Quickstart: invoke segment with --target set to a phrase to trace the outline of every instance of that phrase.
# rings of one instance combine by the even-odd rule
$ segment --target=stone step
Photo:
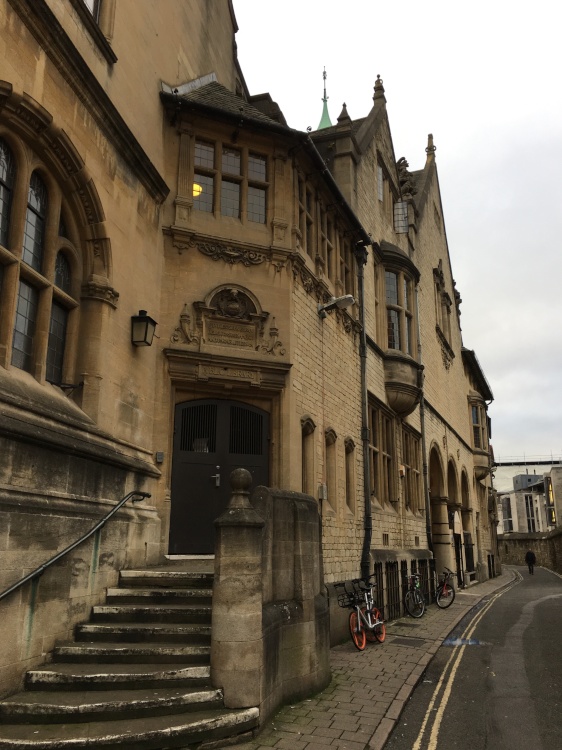
[[[119,584],[128,587],[143,587],[147,586],[172,587],[212,588],[214,575],[212,573],[192,572],[183,570],[161,569],[149,569],[145,570],[122,570],[120,573]]]
[[[194,645],[209,645],[211,637],[211,624],[177,624],[155,623],[88,623],[75,627],[76,641],[95,641],[102,640],[116,642],[116,641],[129,643],[136,642],[157,641],[163,643],[180,643]]]
[[[113,663],[120,661],[137,663],[176,662],[199,664],[209,663],[210,655],[210,646],[185,645],[153,642],[148,644],[142,643],[98,642],[82,642],[78,643],[70,642],[71,643],[57,645],[54,650],[54,661],[78,662],[82,661],[104,663],[108,662]]]
[[[95,721],[84,725],[74,723],[52,724],[0,724],[0,747],[4,750],[62,750],[90,750],[99,748],[105,750],[155,750],[163,748],[183,748],[205,742],[248,732],[258,726],[259,712],[257,708],[235,710],[223,709],[182,714],[111,721]]]
[[[17,694],[0,703],[0,723],[26,723],[30,725],[48,723],[83,722],[163,715],[222,708],[222,691],[214,689],[170,687],[158,690],[148,689],[112,690],[87,692],[81,691],[29,691]]]
[[[162,603],[184,603],[203,604],[207,606],[211,606],[212,596],[212,589],[206,588],[174,588],[164,587],[160,588],[122,587],[108,589],[106,602],[109,606],[117,603],[148,602],[158,605]]]
[[[148,663],[104,663],[103,667],[96,663],[80,663],[63,662],[49,664],[42,668],[29,670],[26,675],[26,690],[59,690],[68,688],[75,690],[85,689],[90,690],[128,689],[133,685],[137,688],[156,688],[170,686],[210,686],[210,667],[206,665],[189,666],[184,663],[173,662],[163,665]]]
[[[93,607],[91,618],[93,622],[107,621],[118,622],[156,622],[179,623],[199,623],[211,621],[212,606],[194,604],[190,605],[176,605],[166,604],[158,605],[122,604],[120,605],[101,605]]]

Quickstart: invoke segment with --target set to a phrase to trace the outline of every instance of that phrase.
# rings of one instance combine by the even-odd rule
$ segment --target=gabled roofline
[[[474,351],[475,350],[470,350],[463,346],[461,349],[462,358],[473,376],[484,400],[490,402],[494,400],[493,394]]]
[[[372,245],[373,241],[362,225],[341,191],[324,160],[312,140],[310,134],[290,128],[273,120],[259,119],[243,114],[237,114],[209,104],[205,104],[187,99],[169,91],[170,87],[166,86],[160,93],[160,97],[169,116],[172,124],[176,122],[177,116],[183,112],[194,112],[226,122],[235,123],[238,128],[246,126],[254,130],[264,130],[281,135],[296,142],[299,146],[303,147],[318,168],[318,171],[326,181],[330,189],[336,198],[336,202],[346,216],[357,231],[358,241],[362,241],[366,245]]]

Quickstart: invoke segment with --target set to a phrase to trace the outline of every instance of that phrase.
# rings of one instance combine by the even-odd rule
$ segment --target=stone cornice
[[[245,359],[240,357],[188,351],[170,348],[163,350],[168,363],[168,372],[173,383],[209,384],[217,388],[224,387],[230,391],[240,389],[263,390],[279,392],[286,387],[286,376],[293,365],[283,361]]]
[[[233,241],[227,241],[221,238],[203,236],[182,227],[172,226],[163,228],[164,234],[172,237],[172,244],[180,255],[195,250],[215,261],[222,261],[231,265],[241,264],[247,267],[256,266],[266,262],[273,264],[278,272],[285,266],[292,256],[291,250],[272,246],[267,247]]]
[[[70,2],[80,17],[81,20],[108,63],[114,64],[118,59],[113,49],[100,29],[89,10],[87,9],[83,0],[70,0]]]
[[[47,4],[44,0],[7,0],[42,48],[79,100],[84,105],[106,137],[156,202],[163,203],[169,192],[169,188],[132,133],[105,91],[80,54]]]

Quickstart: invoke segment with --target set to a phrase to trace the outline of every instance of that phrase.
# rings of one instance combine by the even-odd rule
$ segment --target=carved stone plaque
[[[256,385],[260,385],[260,376],[259,372],[254,370],[235,367],[204,364],[199,364],[198,378],[201,380],[208,380],[212,378],[217,378],[231,381],[236,380],[250,383]]]
[[[218,320],[207,320],[205,328],[205,339],[207,343],[231,346],[238,348],[243,348],[254,349],[256,345],[255,338],[255,327],[243,323],[229,322]]]

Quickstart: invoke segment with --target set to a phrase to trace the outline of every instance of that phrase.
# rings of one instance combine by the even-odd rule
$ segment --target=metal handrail
[[[152,496],[149,492],[131,491],[123,498],[89,531],[76,541],[31,572],[4,591],[0,593],[0,600],[12,593],[28,582],[42,575],[45,570],[75,548],[85,541],[103,527],[110,518],[131,498],[136,496],[138,498],[132,502],[139,502]]]

